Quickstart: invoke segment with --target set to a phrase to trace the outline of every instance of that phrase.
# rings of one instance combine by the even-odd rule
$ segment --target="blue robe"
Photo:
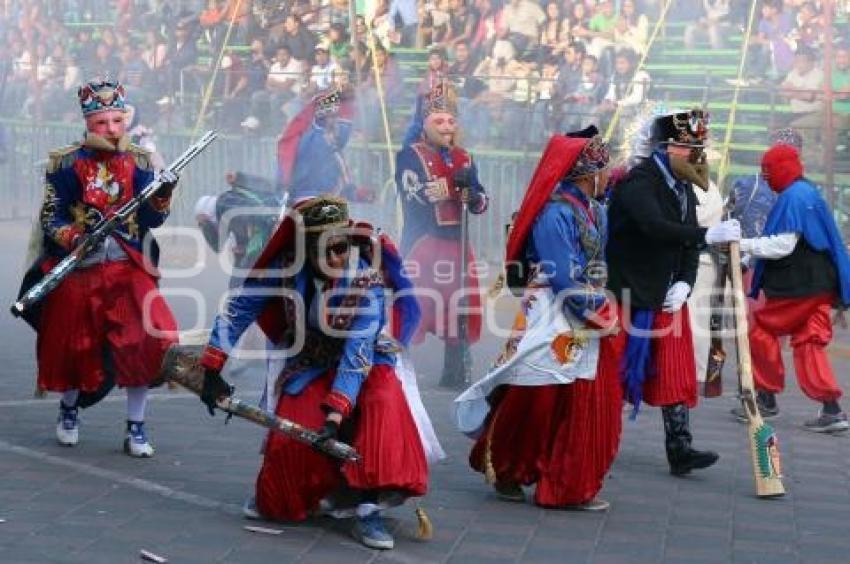
[[[841,304],[846,307],[850,305],[850,258],[831,211],[814,184],[802,177],[780,193],[767,219],[762,236],[770,236],[785,233],[797,233],[817,252],[828,251],[836,270],[839,285],[838,292]],[[764,267],[764,260],[756,260],[751,295],[757,297],[763,281]]]

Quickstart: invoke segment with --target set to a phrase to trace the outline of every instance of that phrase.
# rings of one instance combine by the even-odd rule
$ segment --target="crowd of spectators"
[[[0,101],[3,115],[63,119],[75,112],[75,89],[84,79],[101,74],[119,78],[128,85],[138,118],[155,127],[191,126],[204,106],[207,119],[230,131],[277,133],[316,92],[336,83],[350,84],[360,95],[360,134],[371,140],[383,136],[382,116],[376,103],[379,82],[389,108],[411,108],[414,94],[446,76],[458,84],[462,119],[470,142],[518,148],[553,131],[580,128],[591,122],[606,124],[617,108],[625,119],[640,112],[651,93],[652,77],[637,66],[648,47],[651,23],[658,18],[664,0],[357,0],[353,11],[348,0],[117,0],[81,0],[8,2],[0,16]],[[810,128],[823,112],[821,58],[824,22],[820,2],[801,0],[761,0],[748,63],[749,82],[774,81],[792,109],[787,121]],[[683,22],[683,48],[708,45],[721,50],[729,37],[742,35],[751,2],[743,0],[697,0],[674,3],[668,19]],[[837,50],[832,80],[839,126],[848,119],[847,46]],[[427,67],[403,63],[399,58],[411,47],[427,50]],[[206,89],[214,75],[216,79],[205,106]]]

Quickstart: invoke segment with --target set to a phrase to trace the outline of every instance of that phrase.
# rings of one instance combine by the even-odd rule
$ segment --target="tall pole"
[[[825,174],[824,188],[829,191],[827,196],[831,209],[835,211],[836,201],[836,192],[834,180],[834,158],[836,141],[833,120],[833,106],[834,94],[832,86],[833,33],[834,10],[835,4],[834,0],[824,0],[822,5],[825,19],[824,48],[823,52],[824,66],[824,140],[823,145],[826,151],[824,160]]]

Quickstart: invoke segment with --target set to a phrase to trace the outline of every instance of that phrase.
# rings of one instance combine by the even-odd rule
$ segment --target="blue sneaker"
[[[149,458],[153,456],[154,450],[147,437],[144,426],[144,422],[135,422],[127,421],[127,434],[124,443],[124,452],[132,457],[141,458]]]
[[[75,407],[67,407],[60,400],[60,406],[56,430],[56,436],[59,443],[64,446],[74,446],[78,444],[79,440],[79,430],[78,409]]]
[[[379,511],[375,511],[363,517],[359,516],[355,517],[354,527],[352,531],[354,538],[370,549],[388,550],[394,548],[394,539],[387,530]]]

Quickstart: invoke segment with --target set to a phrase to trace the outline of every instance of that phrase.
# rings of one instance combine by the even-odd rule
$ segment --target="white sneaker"
[[[67,408],[60,400],[60,407],[56,430],[57,441],[64,446],[76,446],[79,441],[79,429],[78,410],[76,407],[72,408]]]
[[[263,518],[258,509],[256,503],[256,497],[252,495],[246,499],[242,506],[242,513],[244,518],[250,520],[262,520]]]
[[[154,450],[147,438],[143,422],[128,422],[127,436],[124,441],[124,452],[132,457],[139,458],[151,458],[154,454]]]

